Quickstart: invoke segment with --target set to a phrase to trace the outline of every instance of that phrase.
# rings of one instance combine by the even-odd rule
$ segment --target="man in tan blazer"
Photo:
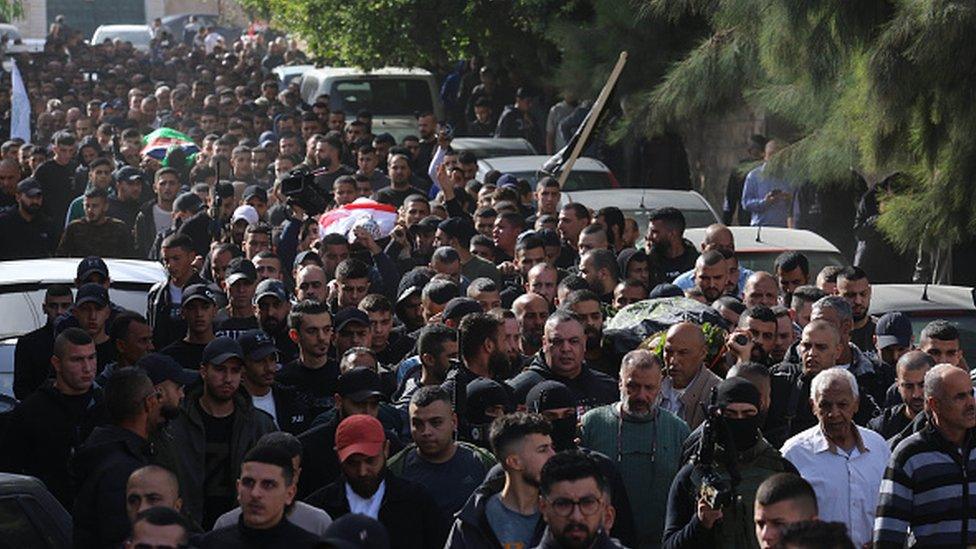
[[[712,388],[720,383],[721,379],[705,367],[704,363],[707,353],[705,338],[700,326],[689,322],[682,322],[671,327],[666,334],[664,352],[664,361],[668,372],[662,384],[660,405],[677,415],[693,430],[705,420],[705,414],[702,404],[707,404]]]

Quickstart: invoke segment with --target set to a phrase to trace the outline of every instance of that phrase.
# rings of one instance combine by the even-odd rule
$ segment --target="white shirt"
[[[686,419],[683,413],[683,402],[680,400],[687,388],[695,383],[703,373],[705,366],[703,365],[692,379],[684,388],[680,389],[674,388],[671,376],[664,377],[660,393],[660,405],[665,409],[677,415],[682,419]]]
[[[166,211],[159,207],[158,204],[154,204],[152,209],[155,231],[157,233],[170,228],[173,223],[172,211]]]
[[[272,391],[269,390],[268,393],[262,396],[258,396],[252,395],[252,402],[254,407],[271,415],[275,422],[276,426],[278,425],[275,410],[275,403]]]
[[[219,44],[223,45],[224,41],[223,36],[216,32],[213,32],[206,35],[204,39],[204,44],[205,50],[208,55],[212,53],[216,45]]]
[[[351,513],[362,514],[378,520],[378,515],[385,492],[385,479],[374,494],[369,498],[364,498],[355,493],[351,488],[347,482],[345,486],[345,490]]]
[[[798,434],[786,441],[781,450],[783,456],[795,466],[802,477],[812,485],[817,498],[819,519],[825,521],[844,522],[855,546],[860,547],[871,541],[881,482],[891,453],[886,441],[878,434],[871,430],[855,426],[860,439],[850,453],[838,448],[825,437],[819,424]]]

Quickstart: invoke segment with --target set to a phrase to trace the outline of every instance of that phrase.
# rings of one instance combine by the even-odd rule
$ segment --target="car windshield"
[[[766,271],[772,273],[776,257],[780,255],[783,251],[772,251],[768,252],[737,252],[740,268],[745,268],[755,271]],[[834,252],[818,252],[803,250],[797,250],[807,257],[810,267],[810,278],[811,284],[818,273],[826,266],[847,266],[846,262],[841,254]]]
[[[976,315],[971,311],[941,311],[937,312],[908,312],[911,321],[916,344],[920,341],[920,333],[925,326],[935,320],[946,320],[958,329],[960,336],[960,344],[968,364],[971,357],[976,357],[976,320]]]
[[[361,110],[369,110],[374,116],[411,115],[418,112],[432,111],[431,94],[427,81],[419,78],[380,78],[359,77],[351,79],[334,81],[330,94],[330,110],[341,110],[351,115]]]
[[[139,30],[134,31],[110,31],[100,34],[95,43],[102,43],[107,39],[114,40],[118,39],[124,42],[130,42],[133,46],[144,45],[148,45],[150,41],[150,36],[147,31]]]
[[[483,159],[500,157],[519,156],[529,156],[537,154],[530,145],[522,146],[499,146],[485,145],[487,146],[467,147],[461,148],[462,151],[471,152],[479,159]]]

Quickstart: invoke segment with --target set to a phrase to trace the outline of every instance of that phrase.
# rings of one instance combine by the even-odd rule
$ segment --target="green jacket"
[[[628,418],[621,423],[619,402],[590,410],[582,418],[581,446],[603,453],[615,462],[624,482],[632,510],[640,510],[634,514],[638,548],[654,548],[660,545],[663,531],[670,483],[681,466],[681,454],[682,444],[690,432],[688,425],[674,414],[662,408],[657,408],[653,416],[644,420]],[[618,432],[622,435],[618,443]]]

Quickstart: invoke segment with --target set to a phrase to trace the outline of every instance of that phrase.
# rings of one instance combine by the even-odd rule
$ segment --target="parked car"
[[[314,69],[314,65],[281,65],[272,69],[272,73],[278,78],[280,88],[283,89],[289,85],[292,81],[300,81],[305,72]]]
[[[370,111],[374,117],[372,128],[374,134],[389,133],[399,142],[405,135],[417,134],[416,114],[426,111],[433,112],[439,119],[443,119],[443,107],[439,99],[437,83],[433,75],[426,70],[388,67],[367,72],[357,68],[339,67],[325,67],[308,70],[301,76],[300,93],[303,102],[313,104],[318,96],[329,95],[330,111],[343,111],[351,120],[360,109]]]
[[[802,253],[809,259],[811,283],[823,267],[830,265],[847,266],[849,262],[832,243],[823,237],[811,231],[795,229],[767,227],[736,226],[728,228],[733,232],[736,248],[736,253],[740,266],[756,271],[760,270],[772,273],[775,260],[782,252],[794,250]],[[699,249],[705,233],[704,227],[685,230],[685,237]]]
[[[128,24],[124,25],[101,25],[97,27],[92,36],[90,43],[93,45],[101,44],[107,40],[119,40],[131,43],[136,50],[147,52],[149,51],[152,33],[148,25],[135,25]]]
[[[532,144],[523,138],[464,137],[452,139],[451,148],[459,152],[470,151],[479,159],[484,159],[507,156],[532,156],[538,154]]]
[[[72,518],[63,507],[46,489],[43,483],[34,477],[4,473],[0,473],[0,515],[3,526],[3,546],[14,548],[42,548],[58,549],[72,546]]]
[[[66,284],[73,285],[79,260],[75,258],[52,258],[46,259],[7,261],[0,263],[0,311],[4,311],[0,318],[0,394],[12,396],[14,349],[18,337],[43,325],[47,321],[42,306],[45,290],[53,284]],[[113,303],[142,314],[146,312],[148,290],[155,283],[166,279],[166,272],[158,262],[140,260],[106,259],[112,283],[108,294]]]
[[[908,316],[912,325],[916,343],[918,343],[921,330],[932,320],[943,319],[953,324],[960,331],[960,343],[965,355],[969,358],[976,360],[976,308],[974,289],[960,286],[912,284],[873,284],[869,313],[878,316],[888,312],[898,311]]]
[[[718,215],[702,195],[694,191],[686,191],[659,189],[619,189],[607,190],[564,191],[562,202],[579,202],[590,208],[595,212],[602,208],[613,206],[618,208],[627,216],[635,219],[642,236],[645,235],[651,212],[655,209],[668,206],[677,208],[684,214],[687,228],[705,227],[720,222]]]
[[[600,190],[615,189],[620,186],[616,178],[609,168],[600,161],[596,159],[581,156],[575,163],[573,168],[563,186],[563,191]],[[541,172],[541,167],[551,157],[540,155],[533,156],[509,156],[483,159],[479,159],[477,180],[482,180],[489,171],[495,170],[528,180],[533,189],[538,179],[545,175]]]

